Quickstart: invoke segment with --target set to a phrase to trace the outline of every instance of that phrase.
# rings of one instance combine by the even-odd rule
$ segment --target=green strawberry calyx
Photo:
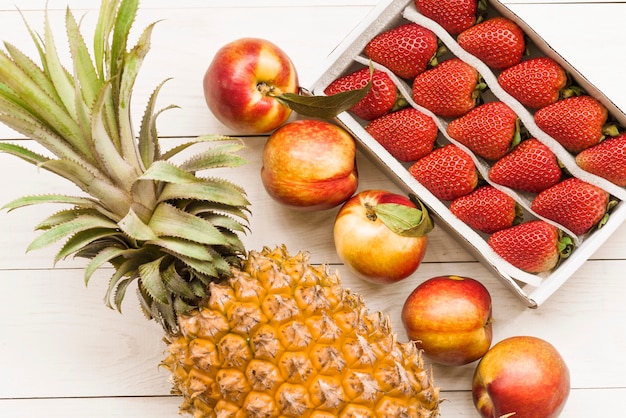
[[[391,230],[395,233],[401,236],[418,238],[426,235],[435,227],[425,206],[417,199],[411,196],[411,200],[415,203],[417,207],[412,207],[400,204],[392,203],[385,203],[367,206],[368,212],[367,216],[371,219],[379,219]]]
[[[574,248],[574,243],[571,237],[565,235],[561,235],[557,244],[557,247],[560,259],[568,258],[571,254]]]

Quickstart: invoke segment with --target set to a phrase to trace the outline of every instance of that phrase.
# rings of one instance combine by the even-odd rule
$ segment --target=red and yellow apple
[[[408,337],[415,342],[419,348],[424,350],[424,354],[434,362],[446,365],[463,365],[479,359],[489,350],[492,340],[492,306],[490,294],[483,284],[472,278],[451,275],[433,277],[423,282],[415,288],[405,301],[400,315]]]
[[[239,134],[265,133],[274,130],[288,119],[292,110],[273,97],[285,93],[297,93],[299,89],[297,73],[293,63],[284,51],[274,44],[264,39],[252,38],[241,38],[227,44],[218,50],[205,73],[203,81],[204,94],[207,105],[218,120]]]
[[[413,274],[421,263],[427,247],[427,234],[433,228],[425,208],[419,209],[408,197],[382,190],[365,190],[350,198],[341,208],[336,216],[333,233],[336,250],[342,262],[361,278],[374,283],[381,284],[397,282]],[[394,229],[394,222],[399,223],[401,227],[408,226],[414,230],[404,233]],[[428,228],[422,228],[424,221],[428,222]],[[412,233],[419,229],[418,233]]]
[[[542,339],[530,336],[515,336],[503,340],[494,345],[483,357],[476,368],[473,378],[472,391],[474,404],[482,417],[488,418],[505,417],[505,416],[531,418],[556,418],[562,411],[570,392],[570,377],[569,370],[563,358],[553,345]]]
[[[325,121],[313,119],[303,119],[284,124],[270,135],[264,147],[262,158],[261,180],[268,194],[275,200],[292,208],[304,210],[326,210],[340,205],[354,194],[358,185],[358,177],[356,165],[356,145],[353,137],[344,129],[334,124]]]

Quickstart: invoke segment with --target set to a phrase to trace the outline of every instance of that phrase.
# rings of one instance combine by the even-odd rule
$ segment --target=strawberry
[[[404,162],[415,161],[429,154],[433,149],[434,144],[438,135],[438,129],[436,124],[432,118],[414,108],[410,107],[398,111],[387,114],[372,121],[365,128],[368,133],[375,139],[393,156],[399,160]]]
[[[385,114],[392,110],[397,98],[396,87],[392,80],[385,72],[378,70],[374,70],[371,76],[372,86],[367,95],[349,110],[357,116],[365,120],[372,120]],[[364,88],[370,80],[370,72],[369,68],[362,68],[335,80],[326,87],[325,92],[328,95]]]
[[[564,148],[573,153],[577,153],[599,143],[603,138],[603,130],[608,114],[607,109],[595,99],[587,95],[564,98],[535,112],[534,118],[537,126],[561,144]]]
[[[379,34],[369,41],[364,50],[365,54],[374,61],[386,67],[401,78],[412,79],[427,69],[431,63],[436,63],[437,54],[439,49],[438,37],[430,30],[414,23],[409,23],[394,28]]]
[[[550,271],[555,267],[560,259],[568,256],[572,246],[571,239],[562,236],[558,228],[542,220],[533,220],[493,233],[488,240],[488,245],[499,255],[513,266],[530,273],[538,273]]]
[[[473,161],[469,155],[454,144],[448,144],[440,148],[437,148],[428,155],[415,162],[409,169],[410,174],[436,197],[441,200],[452,200],[469,193],[476,188],[478,181],[478,174]]]
[[[458,58],[453,58],[441,62],[436,66],[418,75],[413,81],[412,90],[413,100],[419,105],[442,117],[451,118],[460,117],[475,107],[480,96],[480,89],[485,87],[480,82],[480,76],[476,69]]]
[[[486,234],[490,234],[502,229],[507,228],[519,223],[523,216],[521,208],[512,197],[490,185],[486,185],[478,188],[466,195],[457,198],[452,201],[449,208],[451,212],[461,220],[471,227]]]
[[[531,209],[537,214],[553,221],[565,227],[575,234],[580,235],[587,232],[601,221],[607,213],[607,209],[609,202],[609,193],[596,186],[574,177],[570,177],[539,193],[532,202]]]
[[[477,22],[478,0],[414,0],[416,8],[420,13],[438,23],[452,35],[457,35]]]
[[[622,187],[626,187],[626,133],[622,133],[617,136],[603,140],[599,144],[582,151],[576,157],[576,162],[579,167],[589,172],[604,178]]]
[[[514,146],[519,142],[520,138],[519,120],[515,112],[502,101],[494,101],[477,106],[466,114],[448,123],[447,132],[449,136],[470,149],[477,155],[489,160],[497,160],[503,156]]]
[[[566,72],[562,66],[554,60],[548,57],[539,57],[526,60],[504,70],[498,76],[498,82],[503,89],[522,104],[532,109],[539,109],[549,105],[564,97],[569,95],[568,84],[568,77]]]
[[[465,30],[457,36],[457,43],[466,51],[483,61],[486,65],[495,70],[502,70],[517,64],[521,61],[526,49],[525,35],[521,28],[513,21],[504,17],[493,17],[475,25]]]
[[[538,193],[555,184],[561,179],[562,172],[556,156],[551,149],[540,141],[534,138],[528,138],[512,149],[510,153],[506,155],[492,165],[489,171],[489,178],[492,182],[518,190],[533,193]]]

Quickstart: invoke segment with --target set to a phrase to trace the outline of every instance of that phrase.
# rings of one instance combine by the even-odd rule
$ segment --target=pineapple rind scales
[[[379,312],[369,313],[361,297],[341,287],[339,276],[328,272],[327,266],[313,266],[308,263],[308,254],[302,251],[291,257],[284,246],[250,252],[241,269],[234,269],[232,277],[225,282],[211,284],[210,296],[204,305],[192,313],[179,317],[180,334],[167,340],[167,356],[162,365],[170,371],[173,393],[184,396],[180,414],[188,414],[196,418],[234,417],[438,417],[439,389],[434,386],[431,373],[424,369],[421,354],[412,342],[398,343],[388,317]]]

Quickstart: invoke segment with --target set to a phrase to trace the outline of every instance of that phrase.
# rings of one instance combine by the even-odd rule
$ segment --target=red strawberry
[[[608,138],[596,145],[580,152],[576,157],[576,162],[579,167],[589,172],[604,178],[622,187],[626,187],[626,132],[614,137]]]
[[[356,115],[365,120],[372,120],[385,114],[392,110],[397,98],[396,87],[390,77],[384,71],[374,70],[372,77],[372,87],[365,97],[349,110]],[[330,95],[346,91],[356,90],[365,87],[370,79],[370,72],[369,68],[363,68],[341,77],[333,81],[325,90],[326,95]]]
[[[489,179],[495,183],[522,191],[533,193],[538,193],[555,184],[561,179],[562,172],[558,161],[555,154],[550,149],[550,148],[535,138],[531,138],[523,141],[518,145],[509,153],[493,164],[489,171]]]
[[[606,214],[609,201],[609,193],[596,186],[574,177],[570,177],[545,190],[536,196],[532,203],[531,207],[534,212],[563,226],[575,234],[580,235],[587,232],[601,221]]]
[[[568,80],[567,73],[559,63],[548,57],[539,57],[526,60],[501,72],[498,77],[498,82],[503,89],[522,104],[532,109],[539,109],[554,103],[565,95]]]
[[[393,112],[376,119],[364,128],[375,139],[393,156],[402,162],[415,161],[429,154],[432,150],[438,134],[438,129],[436,124],[433,119],[414,108],[410,107]]]
[[[447,128],[448,135],[467,147],[479,156],[489,160],[497,160],[506,154],[512,147],[518,143],[520,136],[518,118],[515,112],[507,106],[504,102],[494,101],[477,106],[461,117],[450,122]]]
[[[512,265],[522,270],[532,273],[546,272],[554,268],[561,257],[566,257],[571,249],[571,240],[567,238],[562,238],[558,228],[542,220],[533,220],[496,232],[489,237],[488,244],[495,252]]]
[[[477,22],[478,5],[478,0],[414,0],[416,8],[420,13],[438,23],[452,35],[457,35]]]
[[[567,98],[558,101],[537,111],[534,116],[535,121],[539,128],[551,136],[570,152],[577,153],[599,143],[603,138],[603,128],[608,116],[608,111],[604,106],[592,97],[584,95]]]
[[[460,117],[476,106],[477,101],[480,96],[479,91],[482,85],[479,81],[479,75],[476,69],[458,58],[453,58],[444,61],[414,78],[412,89],[413,100],[421,106],[442,117],[451,118]]]
[[[494,17],[477,24],[467,29],[458,35],[457,40],[458,44],[465,50],[478,58],[491,68],[495,70],[502,70],[517,64],[521,61],[526,49],[525,35],[521,28],[513,21],[504,17]]]
[[[452,213],[472,228],[487,234],[493,233],[499,230],[507,228],[519,223],[523,215],[521,208],[512,197],[490,185],[485,185],[464,196],[459,197],[452,201],[449,208]]]
[[[414,23],[409,23],[378,34],[367,44],[364,51],[366,55],[374,61],[386,67],[400,77],[407,79],[412,79],[427,69],[432,60],[436,58],[439,47],[437,36],[430,30]]]
[[[428,155],[415,162],[409,169],[411,175],[435,196],[441,200],[452,200],[469,193],[476,188],[478,181],[478,176],[476,168],[473,161],[470,156],[454,144],[449,144],[439,148],[437,148]]]

